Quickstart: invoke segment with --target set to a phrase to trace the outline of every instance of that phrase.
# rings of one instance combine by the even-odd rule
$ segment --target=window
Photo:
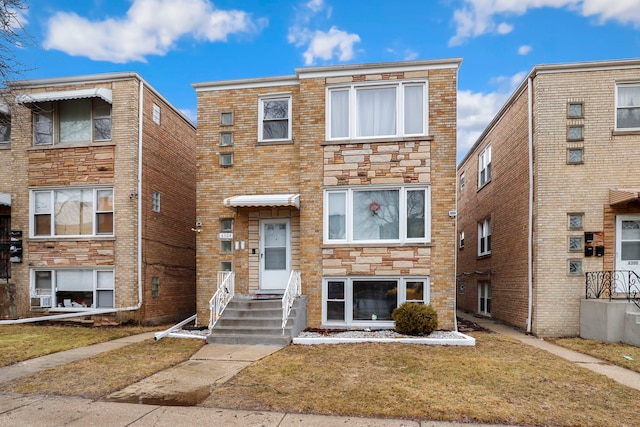
[[[328,139],[348,139],[382,137],[391,137],[409,135],[427,135],[427,83],[423,81],[414,82],[392,83],[373,85],[354,85],[331,88],[328,90],[327,115],[327,131]]]
[[[291,140],[291,96],[279,97],[264,97],[259,99],[259,141]]]
[[[583,126],[581,125],[573,125],[567,127],[567,140],[570,141],[579,141],[583,140]]]
[[[369,325],[374,322],[381,326],[391,326],[393,322],[391,315],[394,309],[405,302],[411,302],[425,304],[429,304],[429,279],[422,277],[403,277],[375,278],[353,277],[351,278],[325,278],[323,286],[323,323],[347,326],[358,325]]]
[[[34,237],[49,236],[114,235],[113,216],[114,212],[113,205],[113,190],[109,188],[83,188],[81,189],[70,189],[40,190],[32,192],[32,232]]]
[[[232,253],[233,225],[233,218],[221,218],[220,221],[220,233],[219,237],[221,246],[221,253]]]
[[[618,85],[616,93],[616,129],[621,130],[640,130],[640,84],[625,84],[623,85]]]
[[[160,281],[159,277],[152,277],[151,290],[151,295],[154,299],[155,298],[159,297],[159,287]]]
[[[568,263],[568,274],[571,275],[582,275],[582,260],[569,260]]]
[[[478,313],[486,316],[490,316],[491,312],[491,289],[490,282],[485,282],[483,281],[478,283]]]
[[[153,191],[152,194],[152,211],[155,212],[160,212],[161,206],[161,195],[158,191]]]
[[[230,261],[223,261],[221,262],[220,263],[220,271],[227,272],[232,271],[232,262]]]
[[[464,248],[465,238],[464,231],[461,231],[459,234],[459,248]]]
[[[581,102],[569,102],[567,105],[567,118],[582,118],[584,117],[583,110],[583,103]]]
[[[158,125],[162,124],[161,123],[161,110],[160,106],[154,103],[153,105],[152,118],[154,123]]]
[[[481,152],[478,158],[478,186],[479,188],[483,186],[488,183],[491,179],[491,146],[489,145]]]
[[[483,222],[478,224],[478,256],[482,256],[487,255],[491,253],[491,233],[490,220],[486,218]]]
[[[430,240],[430,203],[429,188],[407,187],[391,188],[380,188],[327,190],[325,194],[324,225],[325,233],[324,237],[325,241],[330,243],[371,242],[408,242],[415,241],[424,242]]]
[[[582,251],[583,249],[583,236],[570,236],[568,239],[568,250],[571,252],[575,252]]]
[[[221,132],[220,135],[220,140],[219,145],[222,146],[232,146],[233,144],[233,133],[231,132]]]
[[[44,145],[111,140],[111,105],[98,97],[91,99],[79,99],[55,102],[45,102],[38,104],[38,109],[33,113],[34,127],[34,145]]]
[[[459,180],[460,182],[460,190],[463,190],[465,187],[465,173],[463,172],[460,176]]]
[[[52,297],[51,306],[61,310],[69,309],[74,311],[91,308],[114,308],[114,270],[104,269],[33,269],[31,277],[31,283],[32,295],[48,295]]]
[[[220,122],[221,126],[230,126],[234,124],[234,120],[233,113],[231,112],[222,112],[220,118]]]
[[[583,229],[583,225],[584,215],[583,213],[569,213],[568,216],[568,229],[571,230],[581,230]]]
[[[0,146],[3,144],[9,144],[11,141],[11,118],[9,114],[0,114]]]
[[[583,149],[581,148],[571,148],[567,150],[567,164],[581,164],[584,162],[583,157]]]
[[[220,157],[219,159],[221,168],[222,167],[228,167],[233,166],[233,153],[220,153]]]

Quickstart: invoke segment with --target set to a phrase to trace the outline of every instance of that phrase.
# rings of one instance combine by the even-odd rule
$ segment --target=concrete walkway
[[[145,379],[109,396],[106,400],[100,401],[73,397],[39,396],[0,393],[0,427],[7,426],[131,426],[135,427],[154,426],[210,425],[283,427],[348,425],[352,426],[411,427],[471,427],[480,425],[442,422],[330,416],[260,411],[231,410],[183,405],[195,405],[209,395],[212,389],[223,383],[250,364],[280,350],[278,346],[252,346],[209,344],[203,347],[187,361]],[[640,374],[607,363],[602,361],[549,343],[492,320],[458,312],[459,316],[492,331],[512,337],[532,346],[545,350],[582,366],[608,376],[625,385],[640,390]],[[0,384],[45,369],[134,343],[153,338],[153,332],[58,353],[0,368]]]
[[[618,382],[624,385],[640,391],[640,373],[623,368],[597,358],[580,353],[551,343],[539,338],[524,333],[512,327],[503,324],[488,318],[477,317],[470,314],[458,311],[457,316],[464,319],[475,323],[487,329],[516,339],[526,344],[549,352],[585,368],[609,377]]]

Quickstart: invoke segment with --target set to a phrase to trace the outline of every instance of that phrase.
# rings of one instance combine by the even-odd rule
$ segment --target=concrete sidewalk
[[[541,349],[558,356],[585,368],[606,376],[624,385],[640,391],[640,373],[623,368],[597,358],[580,353],[551,343],[532,335],[528,335],[514,328],[496,321],[488,318],[478,317],[464,312],[458,311],[457,316],[461,318],[475,323],[485,328],[503,335],[509,336],[531,346]]]

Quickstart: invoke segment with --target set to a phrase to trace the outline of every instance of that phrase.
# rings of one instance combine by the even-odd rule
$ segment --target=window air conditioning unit
[[[34,308],[50,308],[52,303],[52,297],[50,296],[32,296],[31,299],[31,307]]]

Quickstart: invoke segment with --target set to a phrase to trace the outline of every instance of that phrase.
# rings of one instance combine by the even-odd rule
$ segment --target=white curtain
[[[56,286],[58,291],[93,291],[93,272],[90,270],[60,270],[56,272]]]
[[[379,191],[354,191],[353,196],[353,236],[354,240],[372,240],[399,239],[399,190],[381,190]]]
[[[330,93],[331,99],[331,130],[330,132],[331,138],[347,138],[349,135],[349,89],[343,90],[335,90]]]
[[[359,89],[357,93],[358,137],[377,136],[385,136],[396,135],[396,87],[385,88],[375,88]]]
[[[404,86],[404,109],[405,125],[404,134],[424,134],[424,112],[423,89],[423,85],[415,85],[413,86]]]

